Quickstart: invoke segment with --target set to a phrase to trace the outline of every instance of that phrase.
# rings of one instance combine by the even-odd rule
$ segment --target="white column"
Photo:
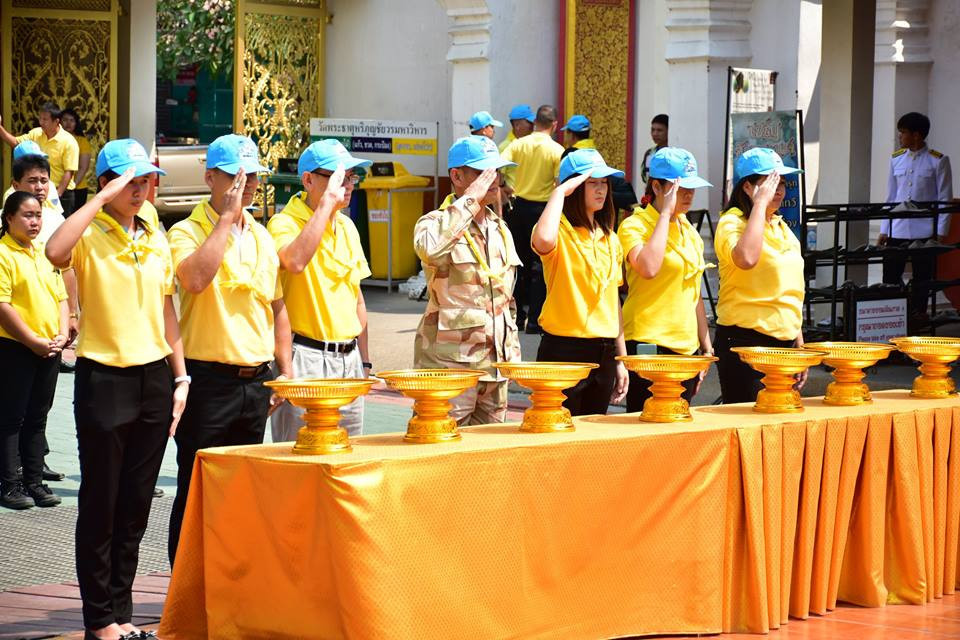
[[[490,69],[489,55],[490,45],[490,25],[492,16],[485,0],[437,0],[453,21],[448,30],[451,37],[451,45],[445,59],[452,63],[451,84],[451,103],[452,139],[469,134],[468,125],[469,117],[477,110],[491,110]]]
[[[667,0],[667,32],[666,58],[670,66],[669,75],[670,144],[688,149],[697,157],[700,172],[717,188],[697,191],[694,208],[708,207],[717,212],[722,202],[723,149],[725,134],[725,104],[728,66],[743,66],[751,61],[749,13],[753,0]]]
[[[930,49],[928,16],[929,0],[877,0],[873,119],[873,150],[871,168],[871,200],[880,202],[885,199],[890,156],[898,145],[896,138],[896,120],[909,111],[928,112],[929,80],[932,61]]]
[[[143,144],[149,153],[153,152],[156,136],[156,0],[138,0],[130,3],[130,27],[129,96],[119,96],[119,101],[127,100],[129,105],[129,136],[136,139]]]

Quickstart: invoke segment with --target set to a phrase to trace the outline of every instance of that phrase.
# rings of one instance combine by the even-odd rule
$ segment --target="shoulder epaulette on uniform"
[[[932,149],[930,149],[929,152],[933,157],[938,158],[938,159],[943,157],[942,153]]]
[[[892,157],[897,157],[905,153],[906,153],[907,149],[906,148],[902,148],[897,150],[892,153]]]

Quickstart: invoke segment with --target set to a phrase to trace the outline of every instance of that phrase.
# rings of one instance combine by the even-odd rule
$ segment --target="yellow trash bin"
[[[388,276],[388,265],[392,265],[389,275],[393,280],[409,278],[419,272],[419,262],[413,249],[413,235],[416,222],[423,213],[423,191],[402,191],[402,189],[424,188],[431,182],[428,178],[409,174],[402,164],[396,162],[376,163],[359,186],[367,192],[367,202],[372,278],[385,280]]]

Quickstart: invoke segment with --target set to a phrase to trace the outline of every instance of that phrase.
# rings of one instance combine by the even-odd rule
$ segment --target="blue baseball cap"
[[[216,138],[207,148],[206,169],[218,169],[229,174],[235,174],[242,169],[243,173],[271,173],[270,169],[260,164],[257,145],[251,138],[237,134],[228,134]]]
[[[516,163],[505,160],[501,157],[496,144],[486,136],[471,135],[457,139],[448,151],[448,169],[466,166],[479,170],[517,166]]]
[[[13,151],[13,160],[15,161],[23,156],[34,155],[47,158],[47,154],[43,152],[37,143],[31,140],[24,140],[15,147]]]
[[[623,178],[624,172],[608,166],[597,149],[586,149],[579,149],[568,154],[561,162],[559,169],[559,179],[562,183],[572,176],[587,173],[593,178],[603,178],[613,176]]]
[[[530,122],[535,122],[535,115],[529,104],[519,104],[512,108],[509,113],[509,120],[526,120]]]
[[[773,149],[757,147],[746,151],[735,161],[734,184],[738,184],[742,179],[754,175],[768,175],[775,172],[781,175],[788,175],[803,172],[799,169],[786,166],[779,155]]]
[[[333,139],[325,139],[311,143],[301,155],[298,162],[298,173],[301,174],[319,169],[334,172],[341,163],[345,170],[361,167],[367,167],[373,164],[372,161],[353,157],[339,140]]]
[[[469,121],[469,125],[470,131],[476,131],[491,125],[495,127],[502,127],[503,123],[494,119],[488,111],[479,111],[472,115]]]
[[[127,138],[109,141],[103,146],[98,155],[96,163],[96,172],[97,178],[109,170],[120,175],[130,168],[135,169],[134,178],[153,173],[161,175],[167,175],[164,171],[150,162],[149,157],[143,146],[135,140]]]
[[[680,187],[690,189],[714,186],[698,175],[697,163],[693,155],[685,149],[673,147],[663,147],[654,153],[650,160],[649,167],[649,177],[658,179],[677,180]]]
[[[580,132],[590,130],[591,124],[589,120],[586,116],[577,114],[572,116],[561,130],[568,130],[574,132]]]

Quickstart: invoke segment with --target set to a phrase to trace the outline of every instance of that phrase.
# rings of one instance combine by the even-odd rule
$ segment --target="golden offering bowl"
[[[827,353],[821,362],[834,368],[833,375],[834,381],[827,386],[824,403],[829,405],[850,406],[872,403],[872,398],[868,386],[861,381],[865,376],[864,369],[887,357],[894,347],[886,344],[858,342],[836,342],[827,341],[806,343],[804,349]]]
[[[270,381],[263,383],[292,404],[305,410],[303,418],[305,425],[299,429],[293,452],[303,454],[325,454],[347,452],[351,451],[347,430],[339,426],[341,416],[339,409],[368,392],[375,381],[370,379],[292,379]]]
[[[689,404],[682,396],[684,389],[682,383],[708,369],[718,359],[713,356],[689,355],[629,355],[617,357],[629,370],[652,382],[650,389],[652,395],[644,403],[640,421],[664,423],[692,420]]]
[[[479,378],[487,374],[483,371],[464,369],[409,369],[382,372],[375,375],[385,381],[387,385],[414,399],[413,416],[408,423],[408,428],[403,440],[415,443],[434,443],[454,441],[461,439],[456,420],[449,416],[451,408],[450,400],[477,384]]]
[[[600,365],[589,363],[542,362],[500,362],[494,364],[502,375],[531,390],[531,405],[524,413],[520,431],[536,433],[570,431],[574,430],[572,417],[568,409],[562,406],[565,397],[563,390],[571,387],[588,376],[591,370],[596,369]]]
[[[743,361],[764,375],[762,382],[765,387],[759,391],[753,411],[763,413],[786,413],[803,412],[803,407],[800,393],[794,388],[795,376],[820,363],[826,354],[825,352],[794,348],[748,347],[736,347],[730,350],[737,353]]]
[[[956,393],[956,386],[950,375],[950,363],[960,357],[960,338],[936,337],[903,337],[890,340],[899,350],[920,363],[919,370],[922,374],[914,380],[911,395],[922,398],[946,398]]]

